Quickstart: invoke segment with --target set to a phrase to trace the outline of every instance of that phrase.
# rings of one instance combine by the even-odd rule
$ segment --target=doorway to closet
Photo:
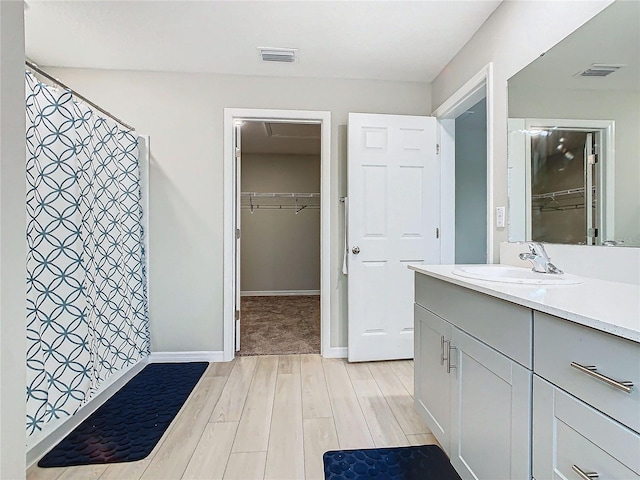
[[[241,223],[242,210],[241,187],[241,167],[242,125],[246,122],[261,122],[307,124],[320,125],[321,160],[320,211],[320,295],[321,355],[328,357],[344,356],[343,348],[332,346],[331,341],[335,328],[332,324],[331,307],[332,303],[331,276],[331,260],[332,256],[331,235],[332,207],[337,208],[339,204],[337,197],[334,206],[331,201],[331,113],[326,111],[262,109],[224,108],[224,175],[223,189],[224,203],[223,236],[223,262],[224,280],[223,303],[223,361],[230,361],[235,357],[241,343],[241,326],[240,311],[241,297]]]
[[[240,282],[239,316],[240,322],[238,355],[295,354],[320,353],[321,330],[320,313],[320,244],[321,124],[281,122],[274,120],[242,121],[237,154],[237,190],[240,196],[237,222],[240,232],[237,257]]]

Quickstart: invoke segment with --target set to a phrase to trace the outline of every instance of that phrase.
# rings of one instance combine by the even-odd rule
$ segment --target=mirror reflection
[[[640,2],[616,1],[583,26],[510,79],[508,83],[509,123],[509,241],[531,240],[558,243],[599,245],[640,246]]]
[[[597,164],[590,164],[585,157],[594,148],[595,132],[576,131],[557,129],[539,130],[539,135],[531,136],[531,206],[531,239],[538,242],[565,243],[577,244],[581,243],[594,244],[596,239],[596,229],[599,223],[598,206],[599,202],[597,178],[594,174]]]

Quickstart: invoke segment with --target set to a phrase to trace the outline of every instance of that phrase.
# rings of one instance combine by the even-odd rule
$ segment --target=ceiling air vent
[[[576,74],[575,76],[588,77],[604,77],[611,74],[615,72],[626,65],[620,64],[611,65],[601,64],[592,64],[589,68]]]
[[[261,57],[263,62],[272,62],[291,63],[295,62],[296,58],[296,49],[288,48],[281,48],[259,47]]]

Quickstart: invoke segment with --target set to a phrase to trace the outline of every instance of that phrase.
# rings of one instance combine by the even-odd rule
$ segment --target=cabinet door
[[[452,390],[453,405],[451,431],[451,463],[463,479],[531,479],[530,458],[530,426],[531,372],[512,360],[454,327],[451,342],[456,349],[451,354],[455,368],[452,372],[453,381]]]
[[[577,399],[534,375],[533,389],[534,393],[533,428],[533,474],[536,479],[550,479],[581,478],[574,469],[574,465],[583,471],[597,473],[600,479],[623,480],[640,479],[640,435],[627,428]]]
[[[416,408],[431,430],[444,450],[448,453],[449,449],[449,431],[451,406],[450,399],[450,383],[451,375],[447,375],[444,353],[444,340],[450,340],[452,328],[449,323],[418,305],[415,305],[415,336],[414,395]]]

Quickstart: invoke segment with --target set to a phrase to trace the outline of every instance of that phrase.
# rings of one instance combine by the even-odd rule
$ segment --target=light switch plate
[[[504,228],[505,226],[505,221],[506,207],[504,206],[498,206],[500,207],[496,207],[496,227],[499,228]]]

